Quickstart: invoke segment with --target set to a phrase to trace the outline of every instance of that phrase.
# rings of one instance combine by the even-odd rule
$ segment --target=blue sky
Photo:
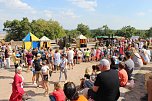
[[[152,25],[152,20],[151,22],[152,16],[152,8],[151,3],[152,5],[152,0],[0,0],[0,30],[4,29],[3,28],[3,23],[7,20],[19,19],[20,20],[24,17],[28,17],[30,20],[37,19],[41,18],[46,20],[51,19],[57,20],[65,29],[75,29],[77,26],[77,24],[82,23],[87,25],[92,29],[101,27],[106,24],[112,29],[119,29],[123,27],[124,26],[130,25],[137,28],[138,29],[149,29]]]

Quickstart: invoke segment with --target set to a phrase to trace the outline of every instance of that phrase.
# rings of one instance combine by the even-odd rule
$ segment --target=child
[[[89,68],[86,68],[84,78],[81,79],[80,89],[81,88],[91,88],[93,85],[93,81],[89,78],[91,78],[91,72]]]
[[[120,62],[119,65],[119,71],[118,72],[120,84],[121,87],[127,86],[126,85],[128,81],[128,76],[126,70],[123,68],[125,68],[125,64],[122,62]]]
[[[85,76],[84,74],[85,79],[90,79],[91,71],[89,68],[86,68],[85,71]]]
[[[51,101],[65,101],[65,97],[66,99],[64,92],[61,88],[60,84],[59,83],[55,83],[54,86],[54,92],[51,93],[49,97],[50,97]],[[51,100],[54,99],[56,100]]]
[[[42,68],[41,69],[42,73],[43,85],[45,90],[44,95],[46,96],[47,95],[49,90],[48,83],[48,77],[49,71],[49,67],[47,66],[45,61],[43,61],[42,64]]]

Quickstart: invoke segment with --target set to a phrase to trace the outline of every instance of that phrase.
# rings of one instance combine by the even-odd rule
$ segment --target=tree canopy
[[[46,36],[51,39],[62,38],[65,36],[68,38],[68,37],[72,38],[76,38],[78,35],[82,34],[87,37],[93,37],[93,38],[97,36],[110,36],[108,35],[122,36],[128,38],[129,38],[132,36],[139,36],[143,38],[147,38],[152,37],[152,26],[150,29],[146,30],[137,30],[136,28],[129,25],[130,26],[125,26],[118,30],[113,30],[108,27],[108,25],[103,25],[103,26],[96,29],[94,29],[90,30],[88,25],[86,25],[82,23],[78,24],[76,29],[68,30],[63,29],[63,28],[59,23],[59,22],[52,20],[53,19],[47,20],[41,19],[29,21],[26,17],[21,20],[17,20],[15,19],[12,21],[8,21],[4,22],[4,29],[2,29],[8,33],[6,36],[6,41],[14,40],[16,41],[21,40],[26,36],[28,32],[31,32],[39,38],[40,38],[45,35]]]
[[[4,29],[2,29],[8,33],[6,37],[6,41],[15,40],[15,41],[19,41],[23,39],[27,34],[29,32],[31,32],[39,38],[45,35],[46,36],[51,39],[60,38],[66,35],[64,30],[60,24],[56,21],[51,20],[47,21],[43,19],[33,20],[30,22],[29,22],[28,18],[23,18],[22,20],[18,20],[8,21],[4,22]]]
[[[85,25],[81,23],[82,24],[78,24],[77,28],[77,32],[78,30],[82,35],[87,36],[89,37],[91,34],[90,30],[88,26],[89,25]]]

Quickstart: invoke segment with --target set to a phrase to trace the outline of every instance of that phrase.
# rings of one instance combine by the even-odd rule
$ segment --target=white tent
[[[40,37],[40,41],[44,41],[47,42],[48,41],[52,41],[50,39],[45,36],[44,35],[41,39]]]
[[[87,47],[87,37],[85,37],[85,36],[81,34],[81,36],[80,34],[77,38],[77,47]]]
[[[45,36],[41,37],[43,38],[40,38],[40,47],[44,47],[47,48],[51,46],[51,42],[50,44],[51,40]]]
[[[82,34],[78,36],[77,39],[88,39],[83,35]]]

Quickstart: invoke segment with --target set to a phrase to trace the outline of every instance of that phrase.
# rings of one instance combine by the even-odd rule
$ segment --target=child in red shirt
[[[66,97],[65,97],[64,91],[62,90],[61,87],[59,83],[56,83],[54,84],[54,92],[51,93],[50,95],[50,99],[52,99],[54,97],[55,98],[55,101],[65,101]],[[52,101],[52,100],[51,100]]]
[[[125,68],[125,64],[122,62],[120,62],[119,65],[119,71],[118,72],[120,84],[121,87],[127,86],[126,85],[128,81],[128,75],[125,69],[123,68]]]

